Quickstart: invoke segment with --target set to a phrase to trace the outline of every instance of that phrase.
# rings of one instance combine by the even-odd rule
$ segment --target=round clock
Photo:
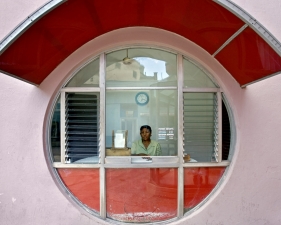
[[[138,105],[142,105],[142,106],[147,104],[149,101],[149,97],[147,93],[143,92],[140,92],[136,94],[135,99],[135,100]]]

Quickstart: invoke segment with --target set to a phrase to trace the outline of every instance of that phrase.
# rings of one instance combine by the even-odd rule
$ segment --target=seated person
[[[150,126],[146,125],[140,127],[140,135],[142,140],[135,141],[132,145],[131,151],[131,155],[146,156],[160,156],[162,153],[160,145],[158,142],[150,139],[152,131]]]

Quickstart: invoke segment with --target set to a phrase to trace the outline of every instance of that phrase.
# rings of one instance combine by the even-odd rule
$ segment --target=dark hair
[[[152,130],[150,126],[148,125],[144,125],[140,127],[140,131],[143,131],[141,130],[145,128],[148,129],[150,132],[151,134]]]

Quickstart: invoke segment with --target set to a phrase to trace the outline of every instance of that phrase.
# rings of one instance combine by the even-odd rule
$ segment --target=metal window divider
[[[65,146],[66,142],[65,141],[65,121],[66,123],[65,116],[65,92],[63,91],[61,91],[61,109],[60,109],[61,111],[60,116],[61,122],[60,127],[61,125],[61,135],[60,133],[61,139],[61,163],[64,164],[65,164],[65,149],[66,151]]]
[[[99,154],[100,160],[99,158],[100,168],[100,215],[102,219],[106,219],[106,181],[105,176],[106,178],[105,171],[104,163],[105,161],[105,83],[106,57],[104,52],[100,56],[100,62],[99,66],[100,66],[99,70],[100,76],[99,84],[100,88],[100,131],[99,138],[100,136],[99,145]]]
[[[216,94],[217,95],[218,109],[218,163],[222,162],[222,101],[221,92],[219,89]]]
[[[181,54],[177,54],[177,60],[178,86],[178,133],[179,131],[178,138],[178,155],[179,159],[178,174],[178,179],[177,210],[177,214],[178,218],[182,217],[184,213],[184,181],[183,160],[183,150],[184,152],[183,145],[183,57]]]

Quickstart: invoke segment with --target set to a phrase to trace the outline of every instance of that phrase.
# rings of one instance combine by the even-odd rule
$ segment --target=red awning
[[[142,26],[159,28],[176,33],[190,40],[203,48],[212,55],[228,70],[241,86],[254,82],[277,73],[281,70],[281,56],[251,26],[244,26],[245,22],[216,2],[209,0],[181,0],[174,2],[167,0],[133,0],[129,1],[123,0],[114,1],[90,0],[68,0],[52,10],[34,23],[0,54],[0,71],[18,78],[38,85],[67,57],[77,49],[89,41],[103,34],[120,28]]]

